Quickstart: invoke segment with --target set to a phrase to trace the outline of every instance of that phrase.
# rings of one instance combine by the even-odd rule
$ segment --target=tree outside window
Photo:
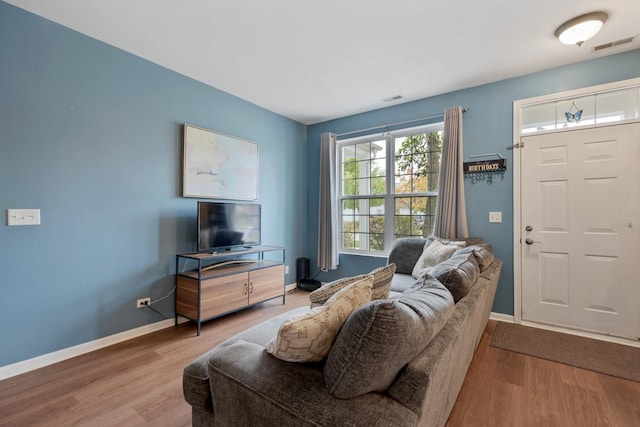
[[[396,139],[395,163],[396,167],[395,190],[396,195],[406,195],[410,197],[395,197],[395,237],[425,237],[430,234],[433,229],[435,214],[442,142],[442,132],[431,132],[418,134]]]
[[[442,139],[442,123],[436,127],[432,125],[428,131],[389,135],[384,138],[361,138],[352,142],[340,142],[340,194],[342,250],[357,252],[384,252],[386,246],[398,237],[425,237],[431,233],[435,214]]]

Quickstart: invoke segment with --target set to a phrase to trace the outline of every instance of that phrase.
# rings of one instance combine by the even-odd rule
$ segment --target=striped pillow
[[[371,300],[380,299],[385,299],[389,297],[392,279],[396,270],[396,265],[392,263],[385,266],[375,269],[369,273],[361,275],[339,279],[324,285],[320,288],[310,293],[309,297],[313,308],[323,304],[333,295],[341,289],[370,275],[374,277]]]

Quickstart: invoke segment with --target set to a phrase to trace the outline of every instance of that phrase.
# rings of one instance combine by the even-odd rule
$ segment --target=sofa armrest
[[[213,409],[209,385],[209,375],[207,369],[207,363],[210,358],[219,351],[223,347],[216,347],[211,350],[203,354],[189,364],[183,371],[183,394],[187,403],[195,407],[211,411]]]
[[[396,273],[407,274],[411,275],[415,265],[422,253],[427,239],[419,238],[400,238],[395,241],[389,254],[388,263],[392,263],[396,264]]]
[[[308,307],[299,307],[265,321],[231,337],[212,349],[200,356],[189,364],[183,371],[183,391],[185,399],[192,406],[205,409],[210,411],[213,409],[210,389],[209,384],[209,374],[207,368],[207,364],[210,358],[227,346],[238,340],[243,340],[256,343],[264,346],[271,338],[275,336],[282,322],[291,316],[308,310]]]
[[[369,393],[354,399],[342,400],[330,395],[324,383],[322,363],[288,363],[269,355],[261,345],[241,340],[231,344],[213,356],[208,363],[215,418],[223,425],[276,425],[280,427],[293,426],[324,425],[341,426],[354,425],[403,426],[416,425],[419,415],[391,398],[379,393]]]

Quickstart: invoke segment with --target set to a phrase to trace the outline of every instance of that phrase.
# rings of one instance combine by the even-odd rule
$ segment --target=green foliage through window
[[[341,169],[342,249],[367,252],[383,252],[385,248],[385,232],[393,234],[393,238],[408,237],[425,237],[432,232],[435,212],[442,143],[442,131],[431,131],[399,137],[388,136],[384,140],[378,139],[341,145]],[[387,158],[393,159],[391,173],[387,169]],[[386,218],[391,218],[393,223],[387,223]]]

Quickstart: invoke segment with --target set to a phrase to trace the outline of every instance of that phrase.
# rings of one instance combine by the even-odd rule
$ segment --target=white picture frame
[[[183,197],[226,199],[235,200],[258,200],[258,184],[259,164],[258,147],[256,143],[191,125],[185,124],[183,128]]]

